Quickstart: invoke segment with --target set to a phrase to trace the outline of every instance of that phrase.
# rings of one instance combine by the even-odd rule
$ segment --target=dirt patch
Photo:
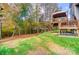
[[[45,46],[47,46],[52,52],[55,52],[56,54],[60,54],[60,55],[72,55],[72,54],[75,54],[75,53],[68,49],[65,48],[55,43],[50,41],[46,43]],[[31,36],[31,35],[30,36],[22,36],[22,37],[19,37],[19,38],[17,37],[16,40],[14,39],[14,40],[10,40],[10,37],[9,40],[6,39],[6,40],[3,40],[2,41],[0,40],[1,43],[8,45],[8,47],[10,47],[10,48],[14,48],[15,46],[17,46],[17,43],[19,40],[23,40],[24,37],[24,40],[26,40],[25,38],[30,38],[34,36],[34,38],[37,40],[38,43],[40,43],[42,40],[39,38],[38,37],[35,37],[36,35],[33,35]],[[28,55],[48,55],[49,54],[49,51],[43,47],[45,47],[39,46],[38,45],[36,47],[37,48],[35,51],[29,51]],[[18,39],[17,38],[18,38]]]
[[[34,34],[30,34],[24,35],[18,35],[11,37],[7,37],[0,40],[0,44],[6,42],[13,40],[21,39],[26,38],[32,37],[38,35],[38,33]]]
[[[38,42],[40,43],[42,40],[40,38],[36,37],[34,37],[37,41]]]
[[[39,45],[35,51],[29,51],[28,55],[48,55],[49,53],[46,49],[40,46]]]
[[[53,51],[58,54],[63,55],[69,55],[76,54],[74,52],[70,51],[70,50],[60,46],[52,42],[49,42],[46,44],[51,51]]]
[[[12,40],[1,43],[2,45],[6,45],[10,48],[14,48],[19,45],[19,42],[23,40],[30,40],[31,37],[27,37],[29,38],[24,38],[20,39]]]
[[[13,48],[17,46],[17,41],[15,39],[14,41],[9,41],[2,44],[9,46],[7,47],[12,48]]]
[[[31,35],[27,35],[15,36],[13,38],[11,37],[4,39],[0,40],[0,45],[4,45],[3,44],[8,46],[9,48],[13,48],[17,46],[19,43],[19,41],[24,40],[28,39],[26,40],[30,39],[30,38],[35,36],[39,34],[29,34]]]

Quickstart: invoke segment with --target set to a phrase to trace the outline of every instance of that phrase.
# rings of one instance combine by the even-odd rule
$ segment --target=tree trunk
[[[12,38],[15,34],[16,28],[16,26],[15,26],[12,36]]]
[[[26,29],[24,30],[25,32],[25,34],[27,34]]]
[[[19,37],[21,33],[20,31],[20,27],[19,29]]]
[[[2,39],[2,23],[0,19],[0,39]]]

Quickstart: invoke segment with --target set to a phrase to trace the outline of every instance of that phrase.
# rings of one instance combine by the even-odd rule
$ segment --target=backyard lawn
[[[35,55],[39,54],[42,55],[40,54],[46,55],[44,54],[48,55],[52,54],[52,55],[67,54],[79,54],[79,38],[77,37],[75,37],[71,36],[73,37],[65,36],[67,37],[60,36],[57,34],[56,34],[49,32],[44,32],[46,33],[42,33],[36,36],[34,36],[30,38],[24,38],[13,42],[13,41],[8,42],[10,43],[5,42],[2,44],[0,44],[0,54],[3,55],[11,55],[9,54],[14,55],[14,54],[17,55],[19,54],[20,55],[33,54],[37,54]],[[13,44],[12,46],[10,45]]]

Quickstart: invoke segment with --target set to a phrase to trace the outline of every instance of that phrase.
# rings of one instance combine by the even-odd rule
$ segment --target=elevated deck
[[[59,27],[59,29],[76,29],[77,31],[78,27],[76,26],[61,26],[63,27]]]

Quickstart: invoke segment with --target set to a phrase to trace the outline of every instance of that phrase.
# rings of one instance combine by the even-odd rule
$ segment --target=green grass
[[[1,45],[0,48],[0,55],[24,55],[28,54],[29,51],[35,51],[37,48],[37,46],[40,46],[46,49],[49,53],[50,54],[56,54],[54,52],[50,51],[48,47],[45,46],[45,42],[48,42],[43,40],[41,41],[43,42],[37,42],[36,38],[32,37],[32,38],[24,40],[19,41],[19,44],[14,48],[10,48],[6,45]],[[18,42],[18,41],[17,40],[17,42]]]
[[[50,33],[46,32],[48,33],[44,33],[38,36],[40,38],[44,40],[51,40],[51,42],[53,42],[57,43],[57,44],[62,46],[66,48],[68,48],[73,51],[77,54],[79,54],[79,38],[73,37],[60,37],[57,35]]]
[[[58,33],[60,31],[57,29],[52,31],[54,33]]]
[[[57,54],[55,52],[50,50],[46,45],[47,42],[50,41],[55,43],[63,47],[70,49],[70,50],[76,52],[74,53],[79,54],[79,38],[73,37],[59,37],[58,35],[50,33],[51,32],[46,32],[41,34],[35,37],[38,37],[36,38],[33,37],[27,40],[25,37],[25,40],[23,40],[19,41],[19,44],[14,48],[10,48],[6,45],[0,45],[0,55],[15,55],[13,54],[18,55],[23,55],[28,54],[29,51],[35,51],[37,48],[37,46],[41,46],[46,49],[49,53],[50,54]],[[40,38],[41,40],[41,42],[39,42],[35,39]]]
[[[3,45],[4,46],[0,46],[0,55],[8,55],[16,53],[14,52],[16,51],[12,48],[8,48],[7,46]]]
[[[34,48],[30,45],[28,44],[22,44],[17,47],[15,48],[9,48],[6,46],[0,46],[0,55],[20,55],[21,54],[22,55],[27,54],[28,51]]]
[[[29,50],[34,50],[35,48],[35,46],[33,44],[37,43],[36,42],[34,38],[29,39],[31,40],[27,40],[21,41],[19,42],[18,46],[17,46],[14,48],[10,48],[6,45],[1,45],[0,48],[0,55],[15,55],[13,54],[18,55],[22,55],[27,54]]]

